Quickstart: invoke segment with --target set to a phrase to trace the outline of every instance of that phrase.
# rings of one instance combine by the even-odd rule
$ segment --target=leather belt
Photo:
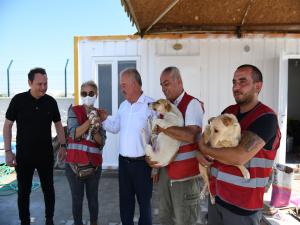
[[[145,156],[135,157],[128,157],[120,155],[119,154],[120,158],[121,158],[128,161],[132,162],[133,161],[141,161],[145,160]]]

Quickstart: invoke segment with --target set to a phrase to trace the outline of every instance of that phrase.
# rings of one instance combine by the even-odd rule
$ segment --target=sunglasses
[[[96,94],[95,93],[94,91],[85,92],[87,91],[82,91],[81,94],[82,97],[86,97],[87,96],[92,97]]]

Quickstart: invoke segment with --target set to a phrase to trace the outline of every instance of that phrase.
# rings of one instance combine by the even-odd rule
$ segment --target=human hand
[[[60,147],[58,151],[58,158],[60,161],[64,161],[66,157],[67,152],[66,154],[66,148],[64,147]]]
[[[153,168],[151,173],[151,177],[154,184],[157,184],[159,179],[159,175],[158,170],[157,168]]]
[[[98,130],[101,125],[101,119],[98,115],[97,117],[94,117],[91,123],[91,125],[92,125],[95,127],[93,128]]]
[[[17,165],[16,160],[15,154],[10,150],[11,151],[6,151],[5,154],[5,160],[7,165],[11,167],[13,167]]]
[[[100,120],[102,121],[106,120],[106,119],[108,116],[107,110],[106,112],[104,109],[97,109],[99,116]]]
[[[158,125],[156,125],[155,131],[157,135],[161,132],[165,132],[163,131],[167,130],[163,128]]]
[[[208,167],[212,164],[212,161],[201,153],[202,152],[198,152],[196,156],[197,159],[199,163],[203,166],[207,168]]]
[[[208,153],[208,151],[209,147],[205,144],[204,140],[204,136],[203,135],[198,143],[198,146],[201,153],[205,155],[209,154]]]
[[[145,156],[145,160],[148,164],[150,167],[154,168],[158,168],[162,167],[160,165],[159,166],[157,161],[151,161],[150,157],[149,156]]]

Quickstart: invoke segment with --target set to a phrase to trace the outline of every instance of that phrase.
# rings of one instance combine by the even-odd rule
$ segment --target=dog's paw
[[[211,194],[210,198],[211,204],[214,205],[215,203],[215,196],[214,198]]]
[[[240,170],[244,178],[248,180],[250,179],[250,175],[249,170],[244,166],[239,166],[241,165],[237,166]]]
[[[243,175],[245,179],[249,180],[250,178],[250,174],[248,170],[244,171]]]

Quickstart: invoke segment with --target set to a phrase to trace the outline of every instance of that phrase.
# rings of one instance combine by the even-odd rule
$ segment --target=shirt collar
[[[184,91],[176,98],[178,99],[174,99],[176,100],[172,103],[175,104],[177,107],[178,105],[181,101],[185,93],[185,91]]]
[[[32,90],[29,89],[27,93],[30,99],[36,101],[40,101],[44,99],[45,95],[41,96],[43,97],[37,98],[33,97],[30,91]]]
[[[145,95],[142,91],[142,93],[139,98],[138,98],[136,102],[132,103],[132,104],[139,103],[144,103],[145,101]],[[131,104],[128,100],[125,100],[130,104]]]

